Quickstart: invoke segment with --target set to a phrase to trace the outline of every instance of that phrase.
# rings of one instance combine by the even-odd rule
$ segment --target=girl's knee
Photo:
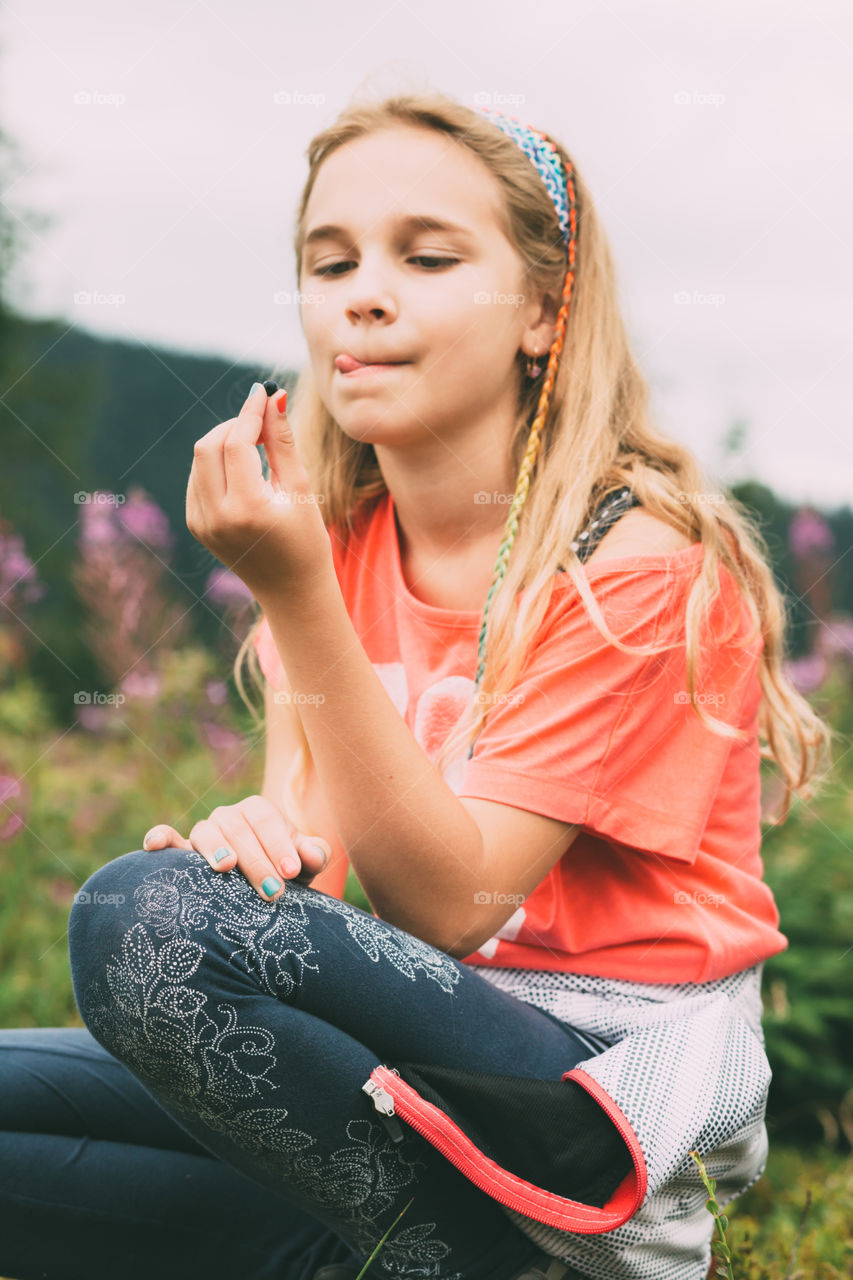
[[[68,941],[72,970],[97,961],[98,956],[109,952],[112,941],[126,933],[138,919],[138,890],[150,873],[186,866],[188,857],[193,856],[188,851],[170,848],[151,852],[136,850],[117,857],[94,871],[75,894],[68,919]]]
[[[110,1008],[117,1014],[124,988],[114,989],[115,965],[121,964],[128,946],[133,940],[135,926],[147,924],[153,890],[159,903],[193,859],[204,862],[201,856],[191,851],[168,848],[151,852],[136,850],[117,857],[95,870],[76,893],[68,918],[68,949],[73,990],[79,1012],[91,1031],[90,1016],[97,1009],[99,1021],[105,1019]]]
[[[71,910],[71,918],[81,915],[79,908],[97,906],[118,906],[131,902],[136,889],[141,881],[153,871],[180,863],[185,866],[188,854],[186,850],[170,849],[148,852],[140,849],[119,856],[99,867],[90,875],[75,895]],[[92,921],[93,912],[85,912],[86,919]]]

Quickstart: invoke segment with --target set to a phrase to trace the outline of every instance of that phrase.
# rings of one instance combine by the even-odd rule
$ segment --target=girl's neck
[[[460,611],[474,611],[484,603],[493,578],[494,568],[503,534],[503,527],[475,541],[472,536],[462,538],[456,546],[439,552],[422,551],[413,546],[403,532],[395,509],[394,513],[402,573],[407,589],[419,600],[434,607]]]
[[[468,490],[457,494],[447,481],[441,484],[419,484],[403,490],[386,482],[395,514],[401,544],[410,555],[423,562],[468,555],[475,547],[486,548],[494,543],[496,555],[505,526],[515,485],[515,478],[497,474],[488,480],[480,480],[476,491]]]

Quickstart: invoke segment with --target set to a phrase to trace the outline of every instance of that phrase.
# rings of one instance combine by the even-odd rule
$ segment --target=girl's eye
[[[451,265],[459,261],[458,259],[437,257],[418,255],[407,260],[436,264],[440,267]],[[339,267],[344,267],[350,265],[345,261],[314,268],[315,274],[326,275],[338,274],[335,269]]]

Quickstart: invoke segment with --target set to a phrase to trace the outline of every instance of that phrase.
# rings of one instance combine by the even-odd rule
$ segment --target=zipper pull
[[[395,1114],[394,1100],[383,1088],[375,1083],[371,1078],[362,1087],[362,1091],[369,1095],[380,1118],[387,1129],[392,1139],[396,1143],[403,1142],[404,1134],[399,1121]]]

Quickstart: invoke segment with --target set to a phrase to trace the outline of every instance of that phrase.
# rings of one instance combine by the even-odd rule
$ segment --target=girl
[[[49,1218],[68,1255],[62,1276],[160,1273],[349,1280],[392,1226],[371,1271],[452,1280],[700,1280],[708,1269],[713,1221],[691,1152],[698,1149],[725,1205],[759,1178],[768,1155],[764,1112],[770,1075],[761,1030],[762,963],[787,945],[760,858],[760,757],[779,763],[789,800],[815,780],[830,732],[783,677],[784,613],[759,535],[742,507],[706,486],[689,451],[655,431],[619,312],[611,257],[590,196],[564,148],[519,120],[434,93],[355,104],[313,140],[295,236],[301,315],[310,358],[290,407],[255,384],[240,413],[197,442],[187,494],[188,528],[251,588],[260,610],[242,657],[264,678],[267,748],[263,793],[215,810],[186,836],[165,824],[89,878],[70,914],[69,943],[75,996],[87,1029],[5,1032],[2,1098],[24,1170],[4,1201],[1,1270],[56,1275],[52,1241],[26,1235]],[[364,887],[373,915],[342,900],[349,866]],[[56,1170],[64,1133],[77,1161]]]

